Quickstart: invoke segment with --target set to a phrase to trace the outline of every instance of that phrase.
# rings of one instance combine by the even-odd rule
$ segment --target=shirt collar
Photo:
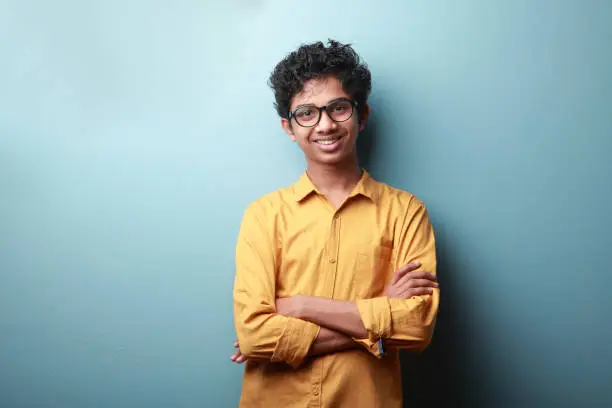
[[[372,201],[376,201],[377,197],[377,183],[369,174],[365,169],[362,170],[362,176],[350,195],[349,197],[360,195],[370,198]],[[321,194],[311,180],[305,171],[294,185],[294,192],[295,200],[299,202],[303,200],[312,193]]]

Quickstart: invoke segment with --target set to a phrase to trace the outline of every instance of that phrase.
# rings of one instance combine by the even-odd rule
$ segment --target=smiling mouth
[[[318,139],[314,140],[315,143],[323,145],[331,145],[341,139],[341,136],[337,136],[332,138]]]

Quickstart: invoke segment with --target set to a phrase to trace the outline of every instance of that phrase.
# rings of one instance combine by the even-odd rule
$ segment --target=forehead
[[[293,97],[291,105],[291,109],[303,104],[313,104],[317,106],[323,106],[332,100],[339,98],[350,98],[350,95],[347,94],[342,87],[340,81],[334,77],[324,77],[320,78],[307,80],[304,84],[304,89]]]

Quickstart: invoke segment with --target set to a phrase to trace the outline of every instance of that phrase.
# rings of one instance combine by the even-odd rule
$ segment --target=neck
[[[335,165],[325,165],[308,163],[307,173],[311,181],[321,193],[327,195],[331,193],[344,193],[349,194],[359,181],[362,175],[362,171],[356,158],[353,161]]]

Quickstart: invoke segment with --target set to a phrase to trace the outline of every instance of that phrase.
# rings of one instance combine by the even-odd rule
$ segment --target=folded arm
[[[308,351],[308,356],[313,357],[343,351],[349,349],[355,348],[356,344],[352,338],[341,333],[322,327],[321,327],[318,335]],[[237,339],[234,344],[235,351],[230,357],[231,360],[236,363],[241,364],[250,359],[242,353],[239,343]]]
[[[308,353],[309,356],[316,356],[338,352],[357,347],[352,338],[344,334],[325,327],[321,327],[318,335],[311,347]]]
[[[237,335],[241,353],[248,359],[263,359],[275,362],[284,362],[296,367],[302,363],[319,333],[320,327],[313,323],[277,314],[275,307],[275,272],[277,263],[278,247],[275,239],[272,220],[266,219],[266,211],[262,203],[256,202],[249,206],[245,212],[240,229],[236,249],[236,273],[234,287],[234,316]]]
[[[307,356],[314,356],[343,350],[356,346],[351,338],[341,333],[295,317],[285,315],[276,308],[275,272],[277,263],[277,246],[274,238],[273,223],[265,218],[265,212],[259,203],[253,203],[245,212],[238,239],[236,253],[236,276],[234,286],[234,315],[239,347],[238,351],[231,357],[235,362],[241,355],[243,360],[250,359],[261,359],[276,362],[284,362],[294,367],[299,367]]]
[[[358,300],[357,305],[360,315],[368,333],[368,339],[371,345],[382,338],[386,346],[420,351],[426,348],[431,341],[436,321],[439,305],[440,291],[437,285],[428,294],[424,294],[402,298],[388,296],[371,299]],[[406,211],[399,234],[396,239],[395,267],[416,262],[421,264],[421,270],[436,275],[436,256],[434,232],[425,207],[419,200],[413,198]]]
[[[311,296],[299,295],[289,298],[281,298],[276,300],[276,306],[279,313],[288,316],[311,322],[321,326],[343,334],[351,338],[363,338],[367,337],[367,332],[360,316],[355,302],[345,301]]]
[[[304,296],[278,300],[277,305],[286,308],[285,314],[337,331],[351,337],[379,358],[382,354],[379,345],[379,340],[383,340],[384,344],[391,347],[423,350],[430,342],[435,324],[439,302],[439,291],[437,284],[430,288],[422,288],[418,295],[401,295],[401,291],[378,298],[358,300],[354,302]],[[397,242],[396,268],[401,265],[417,263],[426,271],[434,275],[436,271],[436,260],[434,234],[425,207],[419,202],[408,209]]]

